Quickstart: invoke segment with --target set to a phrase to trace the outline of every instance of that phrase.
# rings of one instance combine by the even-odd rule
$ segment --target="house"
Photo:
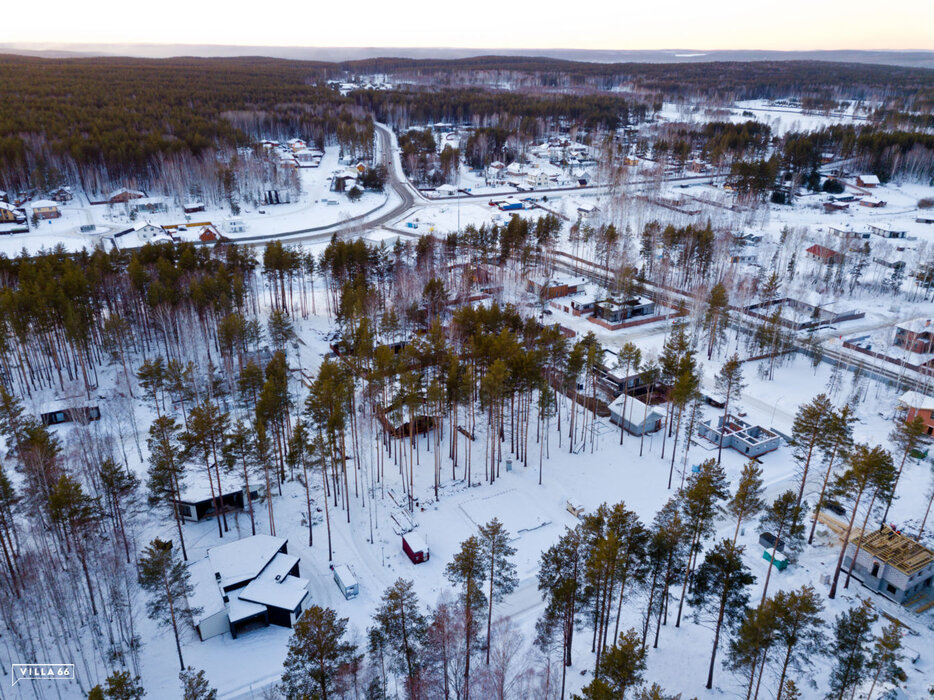
[[[908,391],[899,398],[899,404],[907,409],[906,422],[913,421],[916,417],[920,416],[924,422],[927,435],[934,435],[934,398],[914,391]]]
[[[870,231],[874,234],[884,238],[895,238],[893,239],[905,238],[907,234],[906,230],[896,227],[889,223],[880,223],[876,224],[869,224]]]
[[[851,540],[847,545],[843,564],[848,568],[852,565],[853,576],[862,582],[865,587],[901,604],[910,603],[916,597],[922,598],[930,593],[934,579],[934,552],[926,547],[889,526],[884,525],[878,530],[866,533]]]
[[[0,203],[10,203],[9,196],[7,192],[3,190],[0,190]]]
[[[203,243],[226,241],[228,239],[221,234],[215,226],[209,224],[203,227],[202,227],[198,235],[199,240]]]
[[[354,172],[347,171],[349,172],[336,173],[332,178],[331,183],[331,191],[340,192],[348,191],[356,186],[357,178],[357,174]]]
[[[0,223],[25,223],[26,217],[24,212],[13,205],[4,202],[0,202]]]
[[[895,334],[893,344],[910,352],[924,354],[934,352],[934,327],[930,318],[917,318],[896,325]]]
[[[41,220],[59,218],[61,214],[58,203],[52,200],[36,200],[30,203],[34,216]]]
[[[309,580],[300,577],[299,558],[287,553],[287,539],[268,535],[257,535],[209,548],[207,556],[189,565],[193,592],[189,599],[189,605],[201,610],[194,620],[201,641],[229,632],[234,639],[242,632],[258,624],[265,626],[271,624],[291,628],[299,619],[306,605]]]
[[[58,425],[63,423],[76,422],[80,424],[84,424],[101,419],[101,413],[98,406],[88,406],[82,407],[66,408],[40,414],[40,419],[44,426],[49,426]]]
[[[262,197],[263,204],[268,205],[272,205],[285,204],[290,202],[290,194],[288,190],[268,190],[264,191]]]
[[[593,312],[595,304],[598,298],[603,296],[603,290],[597,291],[589,287],[585,287],[580,289],[570,296],[558,297],[553,299],[549,302],[549,306],[558,310],[566,312],[578,317],[587,315]]]
[[[698,434],[719,446],[722,434],[722,447],[727,448],[732,448],[744,455],[750,457],[757,457],[778,448],[781,443],[780,435],[760,426],[751,424],[731,414],[706,420],[700,423]]]
[[[543,188],[547,187],[551,184],[551,180],[548,174],[540,170],[527,176],[527,183],[534,188]]]
[[[182,520],[192,522],[199,522],[216,515],[215,499],[223,511],[227,512],[244,509],[246,501],[246,490],[229,477],[222,478],[220,490],[216,483],[206,484],[200,479],[194,483],[185,483],[181,484],[179,500],[173,502],[178,508]],[[250,500],[257,500],[265,496],[265,486],[258,484],[250,484]],[[218,496],[218,490],[223,492]]]
[[[930,224],[934,224],[934,212],[919,212],[915,219],[916,223]]]
[[[154,242],[158,240],[163,240],[167,235],[163,228],[146,222],[139,222],[133,226],[112,234],[112,237],[116,239],[135,234],[138,239],[142,242]]]
[[[578,214],[583,218],[590,217],[600,210],[597,206],[590,204],[583,204],[579,206],[578,205],[577,210]]]
[[[858,231],[848,226],[828,226],[830,233],[839,238],[844,240],[863,239],[868,239],[870,236],[870,232],[866,231]]]
[[[140,191],[132,190],[125,188],[120,188],[113,191],[106,196],[105,203],[112,204],[125,203],[135,199],[140,199],[145,197],[145,193]]]
[[[887,206],[887,202],[874,197],[867,197],[859,200],[859,205],[864,207],[871,208],[879,208]]]
[[[621,323],[633,317],[640,316],[652,316],[655,312],[655,304],[650,300],[640,297],[635,297],[621,301],[610,299],[599,301],[594,304],[594,317],[601,319],[612,325]]]
[[[229,233],[241,233],[246,231],[246,225],[242,218],[232,217],[224,220],[224,229]]]
[[[66,187],[60,187],[49,193],[49,198],[60,203],[65,203],[70,201],[73,199],[73,195],[70,189]]]
[[[430,557],[427,543],[420,533],[413,532],[408,532],[402,536],[402,549],[414,565],[428,561]]]
[[[129,206],[131,211],[139,213],[154,213],[167,211],[167,205],[163,197],[142,197],[133,199]]]
[[[640,435],[655,432],[661,429],[665,416],[661,410],[633,397],[622,394],[611,402],[608,407],[610,412],[610,420],[617,425],[621,423],[628,432],[634,435]],[[625,417],[623,414],[625,402]]]
[[[447,197],[454,196],[457,192],[457,188],[450,184],[442,184],[435,189],[436,195],[440,197]]]
[[[205,205],[203,201],[195,199],[191,199],[186,201],[182,206],[184,213],[188,214],[192,213],[201,212],[205,210]]]
[[[812,258],[819,261],[823,264],[835,265],[836,264],[842,264],[845,258],[844,254],[824,246],[815,244],[806,249],[806,253]]]
[[[546,299],[552,299],[578,293],[583,290],[587,283],[586,278],[553,278],[537,276],[528,279],[528,291]]]
[[[876,175],[866,174],[856,176],[856,184],[861,187],[868,188],[874,188],[880,185],[880,180]]]

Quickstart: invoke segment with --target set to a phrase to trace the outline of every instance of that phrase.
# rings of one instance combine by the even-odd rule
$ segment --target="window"
[[[880,568],[879,562],[873,562],[872,568],[870,574],[873,577],[878,577],[879,568]]]
[[[898,591],[897,590],[892,584],[887,584],[886,588],[889,593],[894,594]]]
[[[187,517],[191,517],[192,513],[191,511],[191,507],[188,505],[181,505],[180,507],[180,511],[183,516]]]

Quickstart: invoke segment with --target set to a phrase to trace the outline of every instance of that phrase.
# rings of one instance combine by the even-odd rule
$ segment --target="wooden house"
[[[881,185],[878,176],[870,174],[863,174],[856,177],[856,184],[861,187],[871,189]]]
[[[428,561],[430,557],[427,543],[420,533],[413,532],[408,532],[402,536],[402,548],[405,553],[413,564],[420,564]]]
[[[817,260],[823,264],[829,264],[831,265],[843,263],[845,258],[844,254],[824,246],[815,244],[806,249],[807,255],[813,259]]]
[[[61,214],[59,207],[59,203],[52,200],[34,200],[30,205],[34,216],[41,220],[59,218]]]

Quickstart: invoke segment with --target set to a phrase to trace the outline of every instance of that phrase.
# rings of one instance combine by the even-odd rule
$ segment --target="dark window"
[[[880,566],[878,562],[873,562],[872,568],[871,571],[871,576],[876,577],[878,577],[878,573]]]
[[[888,592],[894,594],[898,591],[897,590],[892,584],[887,584],[887,588],[886,586]]]
[[[180,510],[183,516],[189,517],[192,515],[191,511],[191,507],[188,505],[181,505]]]

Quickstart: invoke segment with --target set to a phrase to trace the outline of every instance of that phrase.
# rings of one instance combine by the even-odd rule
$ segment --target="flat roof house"
[[[596,302],[594,306],[594,316],[603,320],[610,324],[617,324],[634,317],[643,316],[652,316],[655,312],[655,304],[650,300],[640,297],[634,297],[620,301],[609,299]]]
[[[587,283],[587,280],[583,278],[555,278],[533,277],[528,280],[528,290],[547,299],[551,299],[571,295],[583,290]]]
[[[659,409],[631,396],[621,395],[609,404],[610,420],[618,426],[621,421],[624,428],[633,435],[640,435],[660,430],[664,422],[664,413]],[[623,414],[625,402],[625,417]]]
[[[194,484],[182,483],[180,497],[177,503],[182,520],[192,522],[198,522],[216,515],[215,504],[215,498],[220,507],[227,512],[244,509],[246,501],[246,489],[233,483],[227,478],[222,481],[222,494],[218,495],[214,484],[214,494],[212,498],[212,486],[200,479]],[[265,486],[258,483],[250,485],[250,500],[256,500],[265,496]]]
[[[257,624],[293,627],[306,607],[309,580],[300,577],[298,557],[287,553],[287,539],[266,535],[255,535],[230,543],[210,548],[206,557],[189,565],[194,592],[188,603],[202,610],[194,620],[201,640],[229,632],[234,639],[244,630]]]
[[[779,435],[763,427],[749,423],[728,413],[724,419],[723,415],[703,421],[699,426],[698,434],[719,446],[722,433],[723,447],[731,448],[748,457],[757,457],[778,448],[781,443],[781,439]]]
[[[875,224],[869,224],[870,232],[884,238],[894,238],[898,239],[906,237],[907,231],[904,229],[896,227],[890,223],[879,223]]]
[[[931,592],[934,575],[934,552],[921,544],[886,525],[879,530],[862,535],[848,542],[843,566],[853,567],[853,574],[866,587],[901,604],[911,604],[914,599],[922,600]],[[860,551],[856,556],[857,545]]]

